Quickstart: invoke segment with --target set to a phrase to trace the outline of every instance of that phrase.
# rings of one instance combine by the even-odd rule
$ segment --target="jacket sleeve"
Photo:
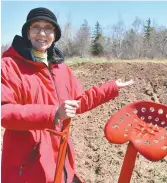
[[[5,65],[1,66],[2,70],[1,71],[1,102],[1,124],[4,128],[14,130],[34,130],[34,129],[38,130],[46,128],[54,128],[54,123],[53,123],[55,116],[56,110],[56,106],[52,105],[34,104],[28,104],[22,105],[19,98],[21,98],[23,94],[22,88],[18,81],[19,79],[16,73],[15,74],[12,70],[10,71]]]
[[[94,86],[91,88],[85,91],[83,90],[81,85],[75,74],[71,71],[72,75],[72,86],[74,95],[74,99],[79,100],[81,101],[80,106],[80,107],[77,111],[77,113],[83,113],[88,111],[96,107],[113,99],[118,96],[118,88],[115,82],[116,81],[109,81],[103,84],[98,86]]]
[[[116,81],[109,81],[99,86],[95,86],[85,91],[84,92],[84,93],[76,99],[81,101],[79,110],[76,112],[81,113],[83,113],[97,107],[98,106],[105,103],[118,96],[118,88],[115,82]]]

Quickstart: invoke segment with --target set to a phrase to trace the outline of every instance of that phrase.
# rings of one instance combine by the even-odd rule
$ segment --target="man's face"
[[[54,26],[48,21],[43,20],[39,20],[32,23],[29,29],[28,34],[28,38],[31,42],[32,46],[35,50],[37,50],[41,52],[45,52],[52,44],[55,39],[55,35]]]

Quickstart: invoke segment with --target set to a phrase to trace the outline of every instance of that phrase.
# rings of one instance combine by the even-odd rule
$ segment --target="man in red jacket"
[[[35,8],[29,12],[26,23],[22,26],[22,37],[16,35],[10,48],[3,54],[2,63],[1,79],[2,83],[2,125],[5,129],[3,140],[2,159],[2,183],[53,183],[57,159],[60,140],[59,136],[53,136],[44,129],[48,128],[61,131],[63,124],[63,120],[74,117],[77,113],[83,113],[92,109],[118,96],[118,89],[130,85],[134,82],[131,81],[123,83],[116,81],[109,81],[100,86],[95,86],[84,92],[76,77],[69,67],[65,64],[63,54],[53,45],[61,38],[61,30],[59,26],[55,15],[49,10],[45,8]],[[68,141],[67,152],[65,160],[61,183],[81,182],[75,173],[74,152],[69,137]]]

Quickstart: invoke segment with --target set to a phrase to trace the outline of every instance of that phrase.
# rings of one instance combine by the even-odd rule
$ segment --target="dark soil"
[[[83,85],[85,89],[87,89],[94,85],[100,84],[106,81],[120,79],[123,81],[127,81],[131,79],[135,80],[135,84],[129,88],[121,89],[118,98],[100,106],[93,110],[80,115],[73,119],[71,126],[72,126],[71,132],[74,148],[75,146],[76,158],[77,172],[85,179],[86,183],[117,183],[124,157],[126,150],[127,144],[119,145],[109,143],[104,136],[104,127],[110,117],[122,107],[138,100],[144,100],[158,102],[167,105],[167,63],[105,63],[101,64],[85,63],[72,65],[72,68],[75,72]],[[131,183],[167,183],[167,157],[160,161],[154,162],[149,161],[140,155],[138,155],[132,177]]]

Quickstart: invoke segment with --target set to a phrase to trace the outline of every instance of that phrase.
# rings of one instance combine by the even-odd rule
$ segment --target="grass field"
[[[88,62],[95,63],[114,63],[114,62],[118,63],[116,62],[120,63],[123,62],[130,63],[134,62],[132,63],[149,63],[147,62],[156,63],[167,63],[167,59],[139,59],[129,60],[115,59],[99,58],[81,58],[75,57],[77,58],[66,58],[65,62],[69,65],[72,65],[78,63],[84,63]]]

